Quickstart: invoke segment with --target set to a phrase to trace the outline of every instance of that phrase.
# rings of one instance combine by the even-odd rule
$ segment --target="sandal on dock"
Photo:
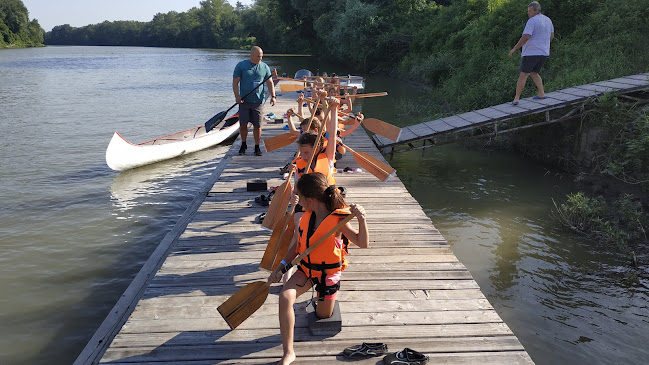
[[[357,345],[349,347],[344,349],[343,353],[346,357],[353,358],[357,358],[373,356],[379,356],[384,355],[387,351],[387,345],[383,343],[362,343],[361,345]]]
[[[269,199],[265,196],[267,195],[262,195],[255,198],[255,202],[262,206],[269,206]]]
[[[386,365],[402,365],[406,364],[419,365],[423,365],[427,363],[429,359],[428,357],[414,350],[408,348],[404,348],[404,350],[388,355],[383,358],[383,363]]]

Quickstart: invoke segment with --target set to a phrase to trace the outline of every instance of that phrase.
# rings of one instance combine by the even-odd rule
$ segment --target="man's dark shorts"
[[[263,104],[249,103],[245,102],[239,105],[239,118],[241,125],[245,125],[246,127],[248,123],[252,123],[254,127],[261,127],[261,122],[263,110]]]
[[[538,73],[546,60],[548,59],[548,56],[523,56],[519,69],[520,72],[525,73]]]

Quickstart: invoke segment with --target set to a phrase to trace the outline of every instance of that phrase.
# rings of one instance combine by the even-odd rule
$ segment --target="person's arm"
[[[341,228],[341,233],[346,236],[349,240],[358,246],[362,248],[369,248],[369,232],[367,227],[364,208],[362,206],[355,204],[351,204],[350,209],[351,213],[355,215],[358,220],[359,224],[359,230],[357,231],[351,226],[349,222]]]
[[[340,136],[343,137],[350,135],[353,131],[359,127],[361,123],[364,118],[363,114],[360,114],[356,116],[354,125],[348,128],[343,130],[340,132]]]
[[[337,134],[337,126],[338,116],[337,116],[340,103],[339,100],[334,97],[328,98],[328,102],[330,109],[330,116],[327,122],[326,130],[329,134],[329,141],[326,148],[325,152],[327,157],[330,161],[335,161],[335,157],[336,147],[335,138]]]
[[[241,104],[242,102],[239,92],[239,89],[240,77],[234,77],[233,80],[232,87],[235,98],[237,104]]]
[[[509,53],[509,57],[512,57],[515,52],[519,49],[523,47],[523,46],[531,37],[531,35],[529,34],[523,34],[522,36],[514,47],[514,48],[511,49]]]
[[[272,77],[271,77],[267,79],[266,84],[269,90],[271,96],[270,103],[271,106],[274,106],[276,101],[276,95],[274,85],[274,81],[273,83]],[[268,68],[269,74],[270,72],[270,68]]]
[[[297,236],[293,235],[288,251],[282,260],[288,265],[294,258],[298,256],[297,251]],[[281,275],[277,275],[287,265],[281,264],[269,275],[268,280],[269,283],[276,283],[281,279]],[[292,217],[289,218],[292,219]]]
[[[554,38],[554,32],[551,32],[550,42],[552,42]]]
[[[298,138],[300,135],[300,131],[297,130],[294,125],[291,119],[291,116],[295,114],[294,113],[292,109],[289,109],[287,112],[287,121],[290,133],[297,136]]]

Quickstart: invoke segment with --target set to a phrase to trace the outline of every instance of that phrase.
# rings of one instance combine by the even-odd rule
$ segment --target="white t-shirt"
[[[523,34],[527,34],[531,36],[529,40],[523,45],[521,56],[550,56],[550,43],[551,33],[555,32],[551,19],[542,14],[538,14],[530,18],[529,18],[524,29]]]

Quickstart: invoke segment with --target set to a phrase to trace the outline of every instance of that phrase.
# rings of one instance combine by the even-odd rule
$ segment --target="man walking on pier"
[[[516,87],[516,93],[512,105],[518,105],[521,94],[528,77],[532,78],[538,90],[538,94],[533,99],[546,99],[544,91],[542,79],[538,73],[550,54],[550,43],[554,37],[554,29],[551,19],[541,13],[541,6],[537,1],[533,1],[528,6],[528,20],[523,32],[522,36],[515,46],[509,51],[509,58],[519,49],[522,48],[522,59],[519,70],[520,72]]]
[[[264,85],[259,86],[253,93],[252,90],[265,80],[271,96],[270,102],[271,106],[275,105],[276,98],[273,80],[270,77],[271,71],[267,64],[262,62],[263,52],[260,47],[254,46],[251,50],[249,59],[239,62],[234,69],[232,87],[236,102],[239,106],[240,134],[242,144],[238,154],[244,155],[247,148],[246,142],[248,131],[248,123],[253,124],[253,134],[255,142],[255,148],[254,153],[258,156],[263,155],[260,148],[261,130],[261,123],[263,111],[263,105],[265,94],[265,89]],[[243,101],[240,95],[247,95]]]

